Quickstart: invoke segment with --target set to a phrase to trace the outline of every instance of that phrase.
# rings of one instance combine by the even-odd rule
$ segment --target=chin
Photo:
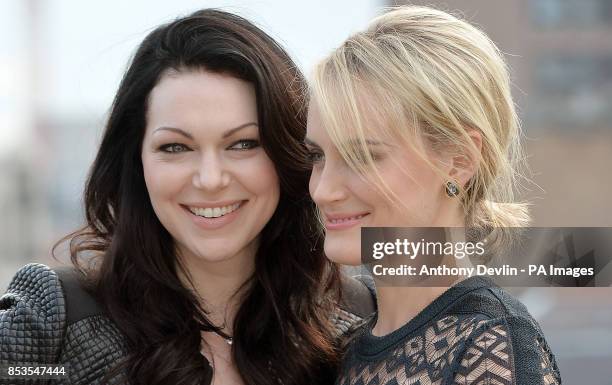
[[[361,265],[360,247],[351,247],[345,244],[343,248],[342,242],[333,242],[333,244],[329,244],[326,240],[324,247],[324,251],[327,258],[333,262],[343,265],[353,266],[357,266]]]
[[[220,241],[207,242],[203,244],[200,242],[196,242],[200,244],[192,244],[191,247],[183,247],[181,251],[183,258],[189,259],[197,263],[216,263],[231,259],[239,250],[232,250],[227,247],[227,243],[219,240]]]
[[[222,262],[231,259],[233,255],[228,255],[228,254],[224,252],[216,253],[212,252],[208,252],[205,254],[201,254],[197,256],[198,259],[204,262],[213,263]]]

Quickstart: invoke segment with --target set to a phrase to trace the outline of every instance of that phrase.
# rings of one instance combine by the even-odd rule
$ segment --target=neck
[[[192,287],[202,307],[207,313],[209,320],[216,326],[225,326],[224,331],[232,336],[231,329],[235,315],[240,305],[244,291],[243,285],[251,278],[255,270],[254,265],[256,247],[247,247],[235,256],[219,261],[208,261],[195,257],[181,258],[188,277],[181,273],[181,279],[186,287]]]
[[[386,286],[382,283],[376,285],[378,314],[377,320],[372,332],[375,336],[382,336],[390,333],[400,328],[414,318],[437,298],[457,282],[466,277],[431,277],[419,282],[412,282],[413,286]],[[465,241],[464,228],[447,227],[447,240],[452,242]],[[438,263],[451,267],[460,266],[470,262],[458,259],[453,256],[445,256]],[[417,270],[420,270],[420,265],[417,265]]]
[[[379,287],[377,289],[377,297],[378,315],[376,324],[372,330],[372,333],[377,336],[382,336],[390,333],[398,329],[407,323],[415,317],[441,294],[449,288],[447,287]]]

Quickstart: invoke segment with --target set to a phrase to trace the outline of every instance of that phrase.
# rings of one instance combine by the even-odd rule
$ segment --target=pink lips
[[[225,215],[219,217],[213,218],[208,218],[201,216],[199,216],[191,212],[187,206],[181,206],[191,218],[195,224],[199,227],[203,229],[211,230],[218,229],[234,221],[237,217],[242,209],[249,201],[243,201],[239,207],[235,210]]]
[[[366,211],[361,213],[347,214],[325,214],[326,221],[325,222],[325,226],[327,230],[342,230],[347,229],[359,224],[365,216],[370,215]]]

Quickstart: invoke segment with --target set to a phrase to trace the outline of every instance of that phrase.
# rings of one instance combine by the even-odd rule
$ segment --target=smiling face
[[[190,261],[221,262],[238,256],[252,261],[258,246],[258,235],[275,212],[280,196],[279,181],[273,164],[260,144],[255,90],[252,84],[228,75],[199,70],[180,72],[166,72],[151,92],[148,105],[146,130],[141,154],[146,186],[154,211],[162,224],[172,236],[180,256]]]
[[[382,188],[377,188],[374,170],[365,164],[366,170],[364,175],[355,172],[346,162],[334,144],[322,124],[319,109],[314,101],[309,107],[306,143],[309,149],[313,166],[309,187],[311,196],[320,210],[326,229],[326,234],[324,247],[326,255],[335,262],[351,265],[360,265],[360,228],[365,226],[370,227],[381,227],[385,226],[408,227],[443,226],[456,225],[458,201],[448,198],[444,191],[444,179],[410,145],[402,145],[402,140],[380,140],[377,132],[373,129],[366,133],[367,146],[379,176],[386,185],[387,195]],[[439,162],[445,161],[431,152],[429,160]],[[399,202],[393,201],[390,197],[395,197]],[[349,138],[350,143],[357,141]]]

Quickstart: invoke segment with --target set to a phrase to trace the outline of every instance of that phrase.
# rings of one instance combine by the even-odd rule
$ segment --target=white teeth
[[[333,224],[336,224],[359,219],[363,218],[366,215],[357,215],[359,216],[345,218],[339,219],[332,219],[329,221]]]
[[[234,211],[240,207],[241,202],[231,205],[220,207],[209,208],[189,207],[189,210],[195,215],[204,217],[209,218],[215,218],[223,216],[228,214]]]

